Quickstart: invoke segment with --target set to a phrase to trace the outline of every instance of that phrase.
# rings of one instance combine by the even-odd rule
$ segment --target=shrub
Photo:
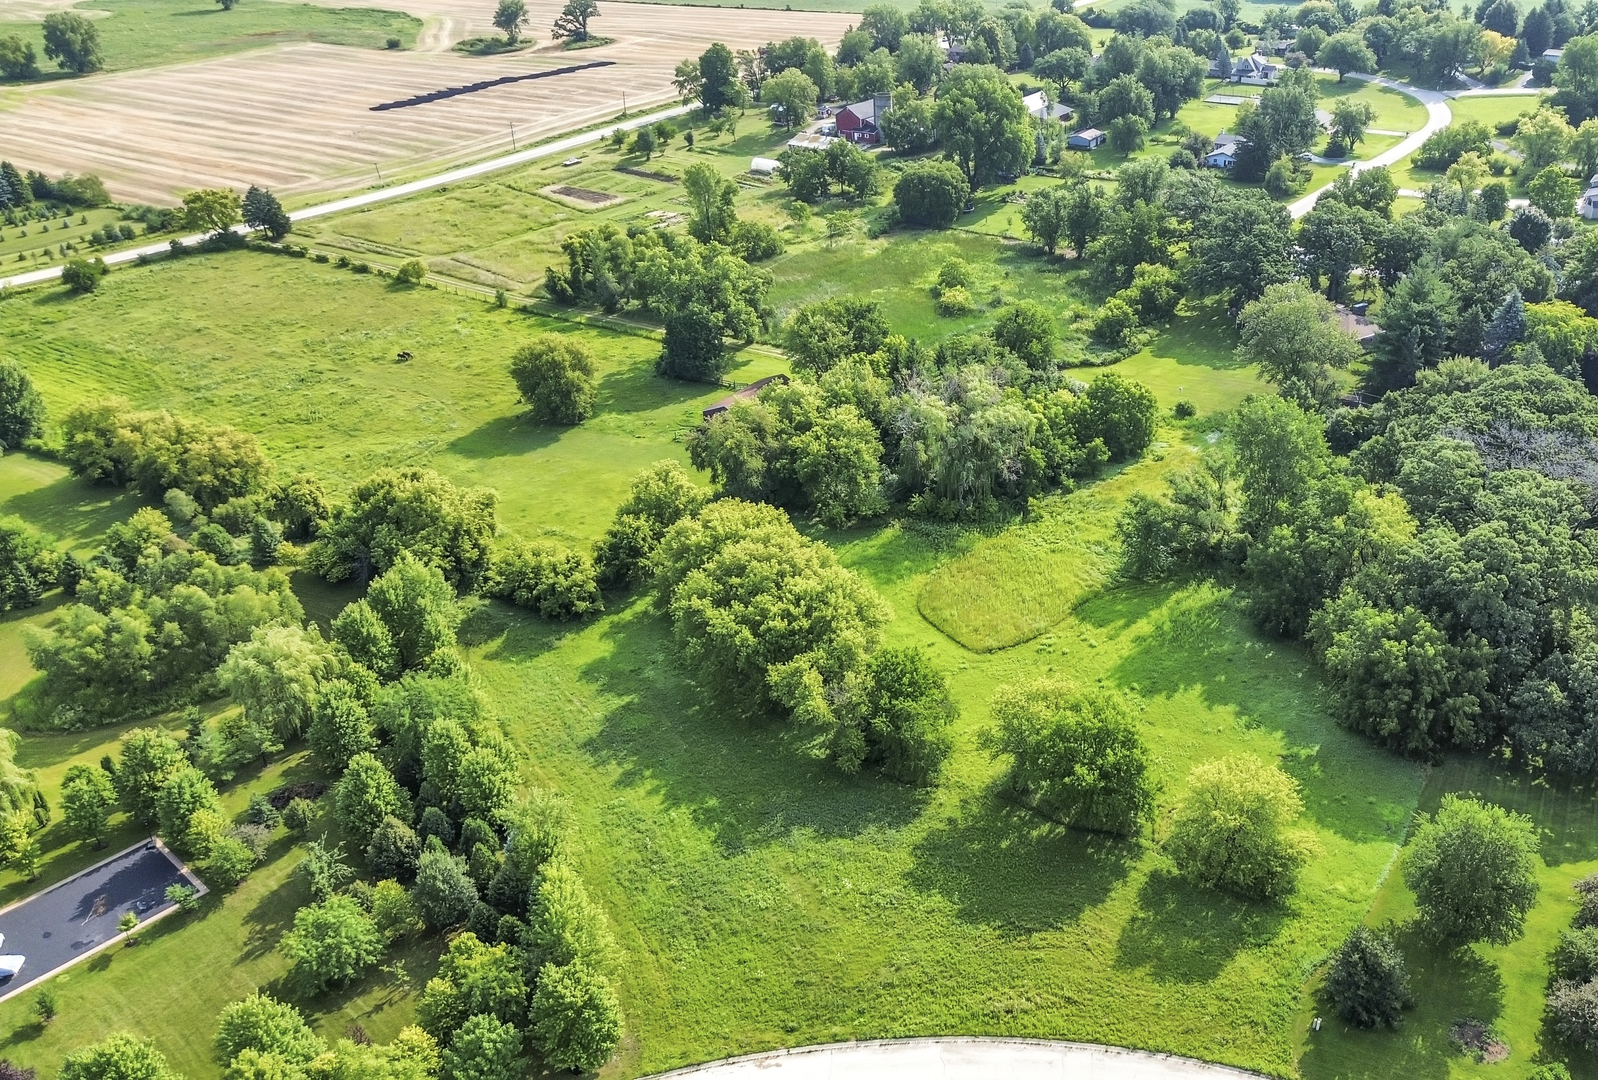
[[[283,822],[286,828],[295,833],[304,834],[314,823],[317,816],[317,809],[315,803],[308,799],[296,797],[286,805],[283,814]]]
[[[118,1032],[97,1043],[77,1049],[66,1055],[58,1074],[61,1080],[181,1080],[151,1040]]]
[[[488,595],[535,611],[544,618],[567,619],[604,610],[593,561],[585,554],[567,549],[551,542],[530,542],[516,538],[495,552],[484,591]]]
[[[11,359],[0,359],[0,447],[7,449],[18,449],[25,440],[39,436],[42,432],[46,412],[43,398],[34,387],[25,368]]]
[[[362,579],[385,573],[406,553],[439,570],[452,589],[471,589],[487,568],[496,526],[494,492],[479,488],[460,488],[431,469],[380,470],[353,488],[347,503],[323,526],[306,560],[307,568],[334,583],[353,576]]]
[[[271,466],[253,436],[237,429],[174,416],[163,410],[135,412],[124,399],[112,397],[83,401],[62,417],[63,457],[74,473],[94,483],[134,484],[150,499],[159,499],[174,487],[188,493],[202,509],[209,510],[236,497],[252,494],[264,486]]]
[[[71,258],[62,268],[61,281],[72,293],[85,294],[95,291],[101,278],[109,271],[102,259],[87,260],[82,258]]]
[[[183,911],[191,913],[199,908],[201,899],[197,889],[186,884],[174,883],[165,890],[164,897],[166,901],[173,904]]]
[[[232,888],[247,877],[259,860],[255,852],[240,840],[227,835],[216,840],[211,847],[210,855],[205,864],[206,873],[223,888]]]
[[[541,969],[530,1009],[532,1031],[547,1064],[555,1068],[578,1072],[593,1072],[606,1062],[620,1041],[621,1025],[619,1002],[608,981],[582,964],[573,964],[560,967],[547,964]]]
[[[525,1074],[525,1066],[521,1059],[522,1044],[520,1031],[487,1015],[476,1015],[467,1020],[441,1055],[443,1080],[517,1080]]]
[[[595,402],[594,369],[591,353],[580,343],[564,335],[546,334],[538,337],[517,351],[512,358],[510,368],[511,377],[534,419],[544,422],[577,424],[593,415]]]
[[[845,772],[852,774],[862,766],[875,767],[889,777],[907,783],[925,783],[937,774],[954,745],[950,729],[960,712],[943,675],[920,648],[881,649],[868,660],[854,700],[838,711],[838,724],[831,737],[830,754]]]
[[[409,285],[420,285],[424,280],[428,271],[426,266],[420,259],[411,259],[401,264],[394,273],[395,281]]]
[[[1310,856],[1308,839],[1289,830],[1304,809],[1296,783],[1281,770],[1252,757],[1236,756],[1202,763],[1189,773],[1188,790],[1176,808],[1165,849],[1182,873],[1203,886],[1231,892],[1247,898],[1267,899],[1285,896],[1296,888],[1298,873]]]
[[[1598,976],[1598,927],[1581,927],[1562,932],[1559,943],[1552,956],[1552,965],[1555,976],[1560,979],[1581,982],[1591,981]]]
[[[1132,308],[1120,297],[1112,296],[1106,300],[1094,317],[1089,330],[1090,336],[1099,343],[1113,347],[1127,344],[1138,327],[1138,318]]]
[[[224,1007],[219,1017],[213,1044],[216,1059],[225,1066],[247,1050],[274,1055],[284,1061],[296,1065],[306,1064],[325,1050],[322,1040],[312,1032],[297,1008],[258,992]]]
[[[1015,798],[1049,818],[1080,828],[1134,836],[1153,812],[1155,795],[1148,752],[1142,741],[1130,702],[1118,692],[1095,689],[1083,691],[1062,680],[1047,680],[1000,688],[990,707],[998,726],[984,734],[984,743],[995,757],[1008,756],[1012,761],[1006,784]]]
[[[1421,924],[1439,940],[1459,944],[1486,941],[1505,945],[1521,936],[1525,918],[1538,896],[1537,865],[1538,835],[1531,819],[1495,805],[1446,795],[1435,817],[1423,822],[1406,850],[1402,864],[1405,883],[1414,891]]]
[[[1198,411],[1195,403],[1187,399],[1180,399],[1175,404],[1173,410],[1173,414],[1176,419],[1187,419],[1195,417]]]
[[[1547,995],[1546,1007],[1549,1024],[1561,1038],[1592,1053],[1598,1053],[1598,982],[1589,981],[1582,983],[1561,980],[1555,982]]]
[[[422,925],[410,893],[397,881],[383,879],[374,886],[371,898],[371,913],[374,924],[387,941],[393,942],[410,935],[421,929]]]
[[[1403,956],[1389,935],[1360,926],[1354,929],[1333,955],[1325,986],[1326,997],[1339,1016],[1360,1027],[1369,1028],[1385,1025],[1396,1028],[1401,1020],[1401,1011],[1412,1003],[1406,965]]]
[[[33,1001],[33,1013],[41,1025],[47,1025],[57,1017],[59,1010],[59,1000],[55,988],[51,986],[45,986],[40,988]]]
[[[974,302],[969,292],[963,287],[955,286],[940,290],[936,303],[938,315],[946,317],[957,317],[969,314],[974,309]]]
[[[894,188],[894,201],[901,220],[907,224],[946,229],[954,223],[969,197],[969,186],[965,175],[955,163],[945,161],[930,161],[912,165],[902,173]]]

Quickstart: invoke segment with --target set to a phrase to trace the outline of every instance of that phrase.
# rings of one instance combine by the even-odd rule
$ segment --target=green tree
[[[183,216],[185,225],[213,236],[219,236],[229,231],[242,220],[242,200],[234,190],[224,189],[206,189],[190,192],[183,197]]]
[[[597,576],[602,583],[638,583],[649,571],[648,560],[665,531],[679,520],[697,513],[708,499],[709,493],[694,482],[678,462],[668,459],[653,464],[632,479],[627,500],[617,509],[614,521],[596,546],[595,561]]]
[[[784,326],[784,345],[793,369],[819,378],[847,358],[856,356],[871,357],[885,347],[890,335],[890,327],[881,301],[855,296],[842,296],[804,305],[795,310]]]
[[[340,823],[350,836],[371,837],[390,815],[408,819],[411,813],[410,800],[384,764],[371,753],[363,753],[352,758],[345,772],[333,789],[336,809]]]
[[[1335,402],[1338,386],[1333,370],[1344,370],[1363,353],[1356,340],[1342,329],[1335,307],[1327,300],[1296,281],[1269,286],[1261,298],[1245,305],[1238,318],[1239,334],[1238,357],[1244,363],[1257,365],[1260,376],[1278,386],[1283,396],[1307,409],[1326,408]]]
[[[618,950],[602,911],[591,899],[576,872],[564,860],[554,859],[543,865],[532,899],[526,945],[537,957],[560,966],[581,963],[597,971],[608,971],[617,960]]]
[[[71,292],[81,294],[93,292],[98,286],[100,280],[109,271],[102,259],[85,259],[76,257],[68,260],[61,270],[61,281]]]
[[[699,58],[697,68],[699,100],[707,113],[714,112],[730,105],[737,105],[740,100],[741,86],[738,81],[736,61],[730,49],[719,41],[709,46]]]
[[[510,373],[522,400],[536,421],[576,425],[593,415],[596,394],[593,382],[594,368],[590,352],[583,344],[564,335],[542,334],[517,350],[511,359]]]
[[[296,910],[293,928],[283,935],[278,947],[291,962],[292,975],[317,991],[349,982],[363,973],[382,956],[384,942],[367,912],[350,896],[336,894],[323,902]]]
[[[553,38],[557,40],[564,39],[585,42],[589,40],[589,23],[591,19],[600,15],[597,0],[568,0],[553,24]]]
[[[1340,83],[1348,72],[1367,73],[1377,71],[1377,59],[1359,33],[1348,31],[1334,34],[1325,40],[1314,53],[1315,60],[1318,66],[1331,68],[1337,71]],[[1350,99],[1339,100],[1339,105]]]
[[[90,842],[97,848],[104,847],[104,838],[110,814],[116,803],[116,793],[110,777],[102,768],[81,764],[69,766],[63,780],[61,798],[63,816],[68,828],[82,840]]]
[[[1312,853],[1308,839],[1290,829],[1304,810],[1296,783],[1278,768],[1252,757],[1236,756],[1201,763],[1188,776],[1188,789],[1176,808],[1164,847],[1182,873],[1202,885],[1261,900],[1284,897],[1296,889],[1298,873]]]
[[[296,1007],[258,992],[224,1007],[219,1017],[213,1043],[216,1059],[226,1067],[247,1050],[262,1054],[270,1054],[292,1065],[303,1066],[325,1051],[325,1044],[310,1028]]]
[[[443,1080],[515,1080],[524,1075],[526,1068],[521,1056],[522,1039],[520,1030],[487,1015],[476,1015],[467,1020],[441,1055]]]
[[[619,1001],[606,978],[581,964],[561,966],[546,964],[540,971],[530,1010],[532,1032],[545,1061],[554,1068],[586,1073],[596,1071],[606,1062],[620,1041],[622,1030]]]
[[[1031,193],[1022,208],[1022,223],[1029,237],[1049,255],[1054,255],[1061,241],[1067,238],[1067,209],[1070,202],[1070,188],[1062,186],[1053,186]]]
[[[123,734],[121,755],[112,777],[115,790],[122,805],[133,820],[143,825],[153,825],[157,819],[156,795],[172,775],[190,764],[182,748],[170,735],[157,728],[135,728]]]
[[[888,147],[905,154],[921,153],[935,146],[936,137],[933,124],[933,103],[919,93],[915,87],[907,83],[898,87],[893,93],[893,107],[886,115],[879,118],[879,127],[883,141]]]
[[[430,929],[442,929],[464,921],[478,899],[477,890],[460,859],[452,856],[439,844],[431,840],[425,846],[419,861],[412,897],[418,915]]]
[[[992,330],[995,342],[1018,357],[1034,370],[1047,370],[1053,366],[1057,334],[1053,315],[1044,305],[1032,300],[1022,300],[1006,306],[999,311]]]
[[[1350,148],[1363,140],[1366,130],[1375,119],[1375,109],[1367,102],[1345,97],[1338,100],[1333,106],[1331,130],[1334,138],[1343,145]]]
[[[46,410],[43,398],[34,387],[25,368],[14,360],[0,358],[0,447],[9,450],[20,448],[27,439],[38,437],[42,433]]]
[[[1524,166],[1530,173],[1538,173],[1560,162],[1566,156],[1575,133],[1560,110],[1544,105],[1531,114],[1520,119],[1516,129],[1515,140],[1524,155]]]
[[[40,74],[37,62],[37,56],[31,43],[26,42],[14,35],[9,35],[0,39],[0,79],[23,81],[37,78]],[[10,205],[9,200],[0,200],[0,206]]]
[[[951,162],[936,161],[915,164],[904,170],[894,187],[894,201],[902,220],[908,224],[936,228],[946,228],[952,225],[964,208],[970,192],[966,173]]]
[[[1434,367],[1449,354],[1456,313],[1455,297],[1435,264],[1429,260],[1419,264],[1400,281],[1378,313],[1381,330],[1375,340],[1371,380],[1383,387],[1398,388],[1410,385],[1420,370]]]
[[[1572,214],[1576,198],[1582,188],[1575,179],[1568,177],[1558,166],[1550,165],[1537,173],[1525,186],[1526,195],[1531,205],[1541,210],[1551,218],[1569,218]]]
[[[211,780],[197,768],[186,766],[176,770],[162,785],[155,798],[159,833],[170,845],[182,852],[202,859],[209,854],[212,845],[225,829],[225,820],[221,814],[219,796]]]
[[[553,542],[513,539],[496,552],[491,572],[483,588],[484,594],[533,610],[545,618],[569,619],[604,610],[593,561],[584,553],[565,548]]]
[[[706,163],[700,162],[690,166],[683,174],[682,183],[691,208],[689,233],[702,242],[729,243],[738,220],[734,207],[738,187]]]
[[[1359,1027],[1372,1028],[1384,1025],[1396,1029],[1401,1021],[1401,1011],[1412,1004],[1407,969],[1403,955],[1389,935],[1357,925],[1333,955],[1324,990],[1327,999],[1339,1016]]]
[[[1083,398],[1085,407],[1085,439],[1102,441],[1111,461],[1129,461],[1140,457],[1153,442],[1158,420],[1158,403],[1152,391],[1145,385],[1110,371],[1095,377],[1089,384]]]
[[[256,627],[249,641],[234,645],[217,673],[220,685],[242,706],[247,717],[282,742],[303,735],[311,723],[318,694],[339,666],[333,649],[317,630],[285,625]]]
[[[59,1076],[64,1080],[182,1080],[151,1040],[138,1038],[128,1033],[117,1032],[96,1043],[82,1047],[67,1054],[60,1067]]]
[[[1525,816],[1491,804],[1446,794],[1436,815],[1422,823],[1403,855],[1403,879],[1414,893],[1422,927],[1440,940],[1454,945],[1483,941],[1506,945],[1522,936],[1525,919],[1538,897],[1539,841],[1535,824]]]
[[[959,64],[939,82],[934,113],[934,130],[940,146],[960,167],[972,189],[991,182],[1001,174],[1023,173],[1034,152],[1028,116],[1018,91],[1002,72],[989,65]]]
[[[1079,259],[1087,249],[1088,244],[1102,232],[1109,213],[1108,199],[1096,185],[1083,184],[1069,188],[1066,195],[1063,216],[1064,234]]]
[[[273,242],[281,241],[292,229],[291,220],[279,201],[270,191],[252,185],[247,189],[241,204],[242,222],[251,228],[265,232]]]
[[[521,30],[527,19],[527,12],[525,0],[500,0],[492,18],[492,24],[504,33],[507,44],[516,45],[520,38]]]
[[[504,1023],[525,1027],[528,990],[524,976],[525,957],[514,943],[493,945],[482,942],[471,930],[454,937],[441,960],[436,975],[426,986],[417,1007],[418,1023],[442,1043],[446,1043],[473,1015],[489,1015]]]
[[[790,68],[766,80],[760,87],[760,100],[774,110],[774,119],[791,129],[795,123],[804,123],[814,116],[819,95],[817,84],[803,71],[798,68]]]
[[[1124,156],[1128,156],[1145,148],[1150,128],[1149,122],[1140,116],[1121,116],[1109,121],[1107,128],[1107,142],[1111,149]]]
[[[1316,114],[1316,94],[1313,78],[1299,78],[1295,72],[1289,72],[1278,85],[1263,88],[1256,106],[1240,106],[1236,131],[1246,141],[1239,153],[1237,168],[1242,179],[1257,180],[1265,177],[1274,162],[1308,150],[1322,133]]]
[[[378,879],[390,878],[408,882],[413,878],[417,870],[421,852],[421,841],[410,827],[390,814],[373,834],[366,850],[367,866]]]
[[[1066,99],[1070,96],[1071,84],[1085,78],[1091,66],[1091,57],[1087,49],[1074,46],[1052,51],[1035,62],[1031,71],[1036,75],[1050,82],[1054,87],[1056,100]]]
[[[926,94],[938,79],[946,59],[945,53],[935,37],[920,32],[904,35],[894,59],[895,77],[899,83],[912,85],[919,94]]]
[[[673,312],[666,317],[662,353],[656,364],[657,373],[690,381],[717,382],[726,371],[729,364],[721,320],[704,306],[695,304]]]
[[[999,688],[990,707],[997,726],[984,734],[983,743],[995,758],[1009,757],[1011,764],[1006,781],[1009,793],[1018,801],[1055,820],[1082,829],[1136,836],[1153,813],[1156,788],[1150,772],[1150,757],[1138,731],[1138,722],[1129,701],[1117,692],[1094,689],[1085,692],[1062,680],[1046,680]]]
[[[321,530],[306,562],[319,575],[334,583],[355,576],[359,581],[388,571],[405,557],[437,569],[451,589],[470,589],[488,569],[496,527],[494,491],[481,488],[459,488],[431,469],[381,469],[353,487],[347,501]],[[412,567],[383,589],[403,592],[419,589],[441,600],[443,592],[415,581],[418,572]],[[402,648],[402,660],[406,667],[426,655]],[[418,639],[406,647],[424,644]]]
[[[658,146],[658,139],[653,126],[644,126],[636,130],[631,146],[631,152],[644,155],[646,161],[651,159]]]
[[[79,14],[71,12],[55,12],[43,17],[44,54],[48,59],[56,61],[59,68],[81,74],[99,71],[103,66],[98,29],[90,20]]]

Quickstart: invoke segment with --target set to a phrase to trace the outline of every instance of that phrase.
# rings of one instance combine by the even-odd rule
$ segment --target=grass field
[[[189,0],[94,0],[81,6],[95,14],[106,71],[115,72],[196,60],[293,42],[306,42],[383,49],[391,37],[399,39],[403,47],[413,47],[422,21],[404,13],[373,8],[335,8],[312,4],[264,0],[241,4],[230,11]],[[38,24],[23,22],[0,23],[7,32],[34,42],[42,57],[42,35]]]

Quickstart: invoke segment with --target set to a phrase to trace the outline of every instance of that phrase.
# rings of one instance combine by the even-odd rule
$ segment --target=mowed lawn
[[[390,38],[398,38],[402,47],[412,47],[422,24],[418,18],[396,11],[365,7],[342,8],[277,0],[252,0],[229,11],[190,0],[96,0],[81,7],[105,15],[96,17],[105,71],[113,72],[207,58],[267,46],[303,41],[382,49]],[[38,23],[0,21],[0,31],[33,42],[41,55],[41,66],[50,69],[41,54],[42,30]]]
[[[89,297],[71,297],[57,290],[30,292],[0,302],[0,350],[26,365],[56,417],[85,397],[118,393],[136,404],[233,424],[256,434],[282,473],[311,468],[337,491],[385,466],[430,465],[462,484],[483,484],[500,491],[502,522],[516,531],[543,531],[585,542],[603,532],[633,473],[663,457],[687,458],[680,437],[725,390],[655,378],[651,370],[659,342],[648,336],[612,333],[493,307],[428,288],[414,288],[312,262],[250,252],[189,257],[115,272]],[[591,349],[596,361],[599,416],[574,429],[527,421],[507,371],[514,349],[538,333],[571,333]],[[755,353],[733,376],[743,383],[777,369],[782,361],[770,353]]]

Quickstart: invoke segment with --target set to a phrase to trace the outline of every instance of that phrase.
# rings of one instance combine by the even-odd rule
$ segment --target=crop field
[[[852,20],[843,15],[791,12],[730,17],[698,9],[619,4],[595,23],[613,43],[576,52],[555,48],[474,58],[442,50],[477,27],[481,6],[452,0],[431,13],[433,51],[369,49],[305,42],[170,66],[0,90],[7,155],[47,173],[95,173],[119,200],[169,203],[193,188],[258,184],[286,196],[368,185],[397,170],[428,163],[466,160],[512,149],[513,130],[518,145],[608,119],[631,110],[672,100],[670,81],[675,64],[718,40],[740,49],[796,34],[834,42]],[[376,113],[373,106],[505,77],[550,72],[596,63],[607,65],[562,73]],[[545,0],[529,5],[530,26],[541,39],[561,4]]]

